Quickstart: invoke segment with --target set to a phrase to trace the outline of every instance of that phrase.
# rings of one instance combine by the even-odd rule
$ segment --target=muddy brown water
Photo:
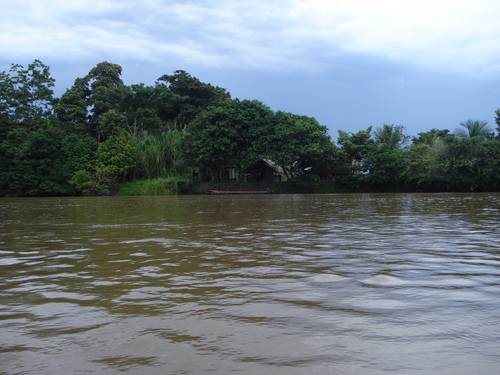
[[[293,374],[500,374],[500,194],[355,194],[351,195],[306,195],[48,198],[0,199],[0,373],[5,374]]]

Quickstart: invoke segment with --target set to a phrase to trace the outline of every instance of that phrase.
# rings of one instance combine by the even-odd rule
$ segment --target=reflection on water
[[[238,372],[244,374],[383,374],[391,372],[410,374],[500,374],[500,195],[405,194],[401,195],[345,195],[142,197],[0,199],[0,373],[12,374],[189,374]]]

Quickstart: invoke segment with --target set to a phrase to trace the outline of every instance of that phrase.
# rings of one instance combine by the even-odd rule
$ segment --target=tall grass
[[[146,132],[141,133],[136,139],[138,152],[138,164],[136,170],[136,175],[149,179],[181,174],[185,172],[183,165],[182,154],[182,143],[184,135],[183,131],[175,129],[171,129],[162,132],[158,135],[153,135]]]

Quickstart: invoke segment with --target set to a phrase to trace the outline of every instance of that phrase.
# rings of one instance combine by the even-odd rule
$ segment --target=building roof
[[[278,173],[282,175],[284,174],[283,168],[278,165],[273,161],[269,159],[263,159],[261,160],[267,164],[267,165]]]

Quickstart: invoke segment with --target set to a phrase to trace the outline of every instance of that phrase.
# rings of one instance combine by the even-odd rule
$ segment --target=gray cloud
[[[198,65],[262,70],[305,69],[318,69],[335,63],[335,57],[341,55],[359,55],[436,70],[449,70],[470,75],[498,73],[500,57],[500,2],[492,0],[426,0],[412,1],[390,0],[302,0],[250,1],[220,0],[196,1],[66,0],[25,0],[9,1],[3,1],[0,17],[0,53],[3,60],[8,61],[37,57],[44,59],[73,61],[99,58],[151,62],[179,60]]]

